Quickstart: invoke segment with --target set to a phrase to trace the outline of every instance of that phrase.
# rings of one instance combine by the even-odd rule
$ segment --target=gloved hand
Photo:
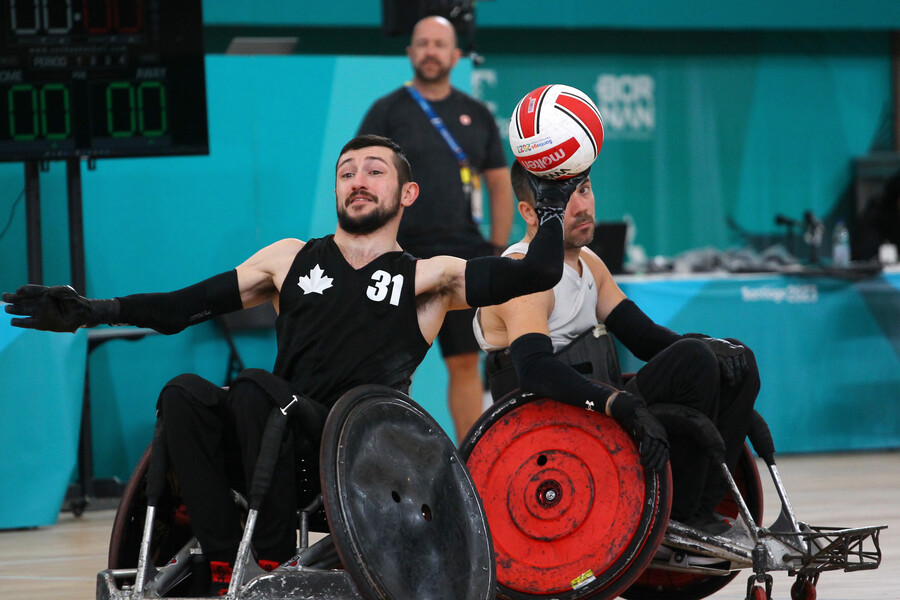
[[[669,446],[667,437],[664,427],[649,411],[644,401],[640,398],[626,391],[619,391],[612,399],[609,408],[611,417],[630,433],[639,444],[642,465],[655,471],[660,471],[664,468],[669,458]]]
[[[544,213],[558,214],[562,218],[567,204],[571,195],[582,185],[589,175],[590,167],[580,174],[567,179],[545,179],[526,171],[526,177],[535,200],[535,209],[540,217]]]
[[[724,339],[714,338],[701,334],[685,334],[685,337],[699,339],[708,345],[716,355],[722,376],[727,385],[732,386],[740,384],[748,374],[749,366],[746,356],[746,347],[740,344],[735,344]]]
[[[5,307],[6,313],[27,317],[11,319],[11,326],[57,332],[75,332],[79,327],[100,324],[102,315],[97,313],[92,306],[94,302],[113,302],[111,301],[92,301],[80,296],[71,286],[57,286],[49,287],[31,284],[22,285],[15,293],[3,293],[2,300],[10,304]]]

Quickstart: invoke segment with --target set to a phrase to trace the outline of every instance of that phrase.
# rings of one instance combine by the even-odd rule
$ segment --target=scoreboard
[[[199,154],[209,154],[201,0],[0,0],[0,155],[0,161],[59,160],[74,157],[101,158]]]

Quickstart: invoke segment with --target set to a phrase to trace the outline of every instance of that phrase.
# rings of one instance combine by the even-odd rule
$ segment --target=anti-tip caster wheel
[[[815,585],[810,581],[800,576],[799,575],[791,588],[791,600],[816,600],[817,596]]]

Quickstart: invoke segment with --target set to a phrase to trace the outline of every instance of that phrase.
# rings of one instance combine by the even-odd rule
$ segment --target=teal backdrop
[[[542,0],[492,0],[475,2],[477,25],[485,27],[524,27],[583,28],[588,27],[669,28],[824,28],[839,29],[862,28],[874,29],[889,28],[900,21],[900,7],[897,3],[880,0],[858,0],[849,11],[846,0],[758,0],[751,2],[736,0],[690,0],[675,2],[661,2],[657,0],[567,0],[550,5]],[[377,0],[344,0],[340,2],[319,2],[288,0],[203,0],[204,20],[207,24],[301,25],[365,27],[380,26],[382,1]]]
[[[502,131],[517,99],[538,85],[557,81],[581,88],[597,100],[607,124],[607,138],[594,173],[599,219],[617,219],[628,213],[637,225],[637,241],[652,254],[670,255],[694,247],[731,245],[738,242],[727,223],[729,217],[748,230],[772,232],[774,213],[798,217],[807,209],[822,215],[846,210],[845,193],[851,181],[850,161],[877,146],[891,106],[890,40],[887,32],[741,32],[703,36],[668,34],[647,45],[645,35],[583,38],[570,33],[547,37],[521,37],[519,51],[494,53],[476,70],[465,60],[455,72],[455,84],[482,97],[494,110]],[[333,166],[339,147],[352,136],[368,104],[410,77],[405,57],[316,56],[250,57],[207,55],[207,69],[211,154],[203,157],[100,161],[92,172],[82,165],[88,295],[98,297],[174,289],[235,266],[262,246],[288,236],[305,238],[330,232],[334,228]],[[174,337],[152,336],[137,342],[112,341],[97,349],[90,358],[97,476],[127,476],[150,437],[157,392],[168,379],[182,372],[196,372],[215,381],[224,379],[228,349],[216,327],[208,322]],[[0,164],[0,288],[11,291],[27,279],[22,164]],[[45,283],[67,283],[69,275],[64,165],[51,162],[41,181]],[[414,382],[413,395],[449,430],[444,395],[446,379],[439,359],[432,350]],[[237,342],[248,365],[270,368],[274,358],[273,335],[242,333]],[[571,38],[573,54],[566,54],[557,41]],[[214,2],[207,5],[207,20],[219,14]],[[509,2],[483,3],[489,11]],[[269,3],[251,3],[265,14]]]
[[[63,336],[47,332],[29,331],[9,326],[10,315],[0,311],[0,381],[3,387],[3,399],[0,403],[0,439],[3,455],[0,468],[0,530],[50,525],[56,522],[73,471],[76,467],[82,392],[84,385],[88,335],[86,331]]]

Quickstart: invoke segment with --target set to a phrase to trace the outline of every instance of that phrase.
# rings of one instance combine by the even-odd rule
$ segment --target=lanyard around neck
[[[456,156],[461,168],[468,168],[468,159],[467,155],[460,145],[455,140],[443,121],[436,113],[431,105],[412,84],[407,84],[406,88],[411,96],[419,105],[425,113],[431,123],[447,143]]]

